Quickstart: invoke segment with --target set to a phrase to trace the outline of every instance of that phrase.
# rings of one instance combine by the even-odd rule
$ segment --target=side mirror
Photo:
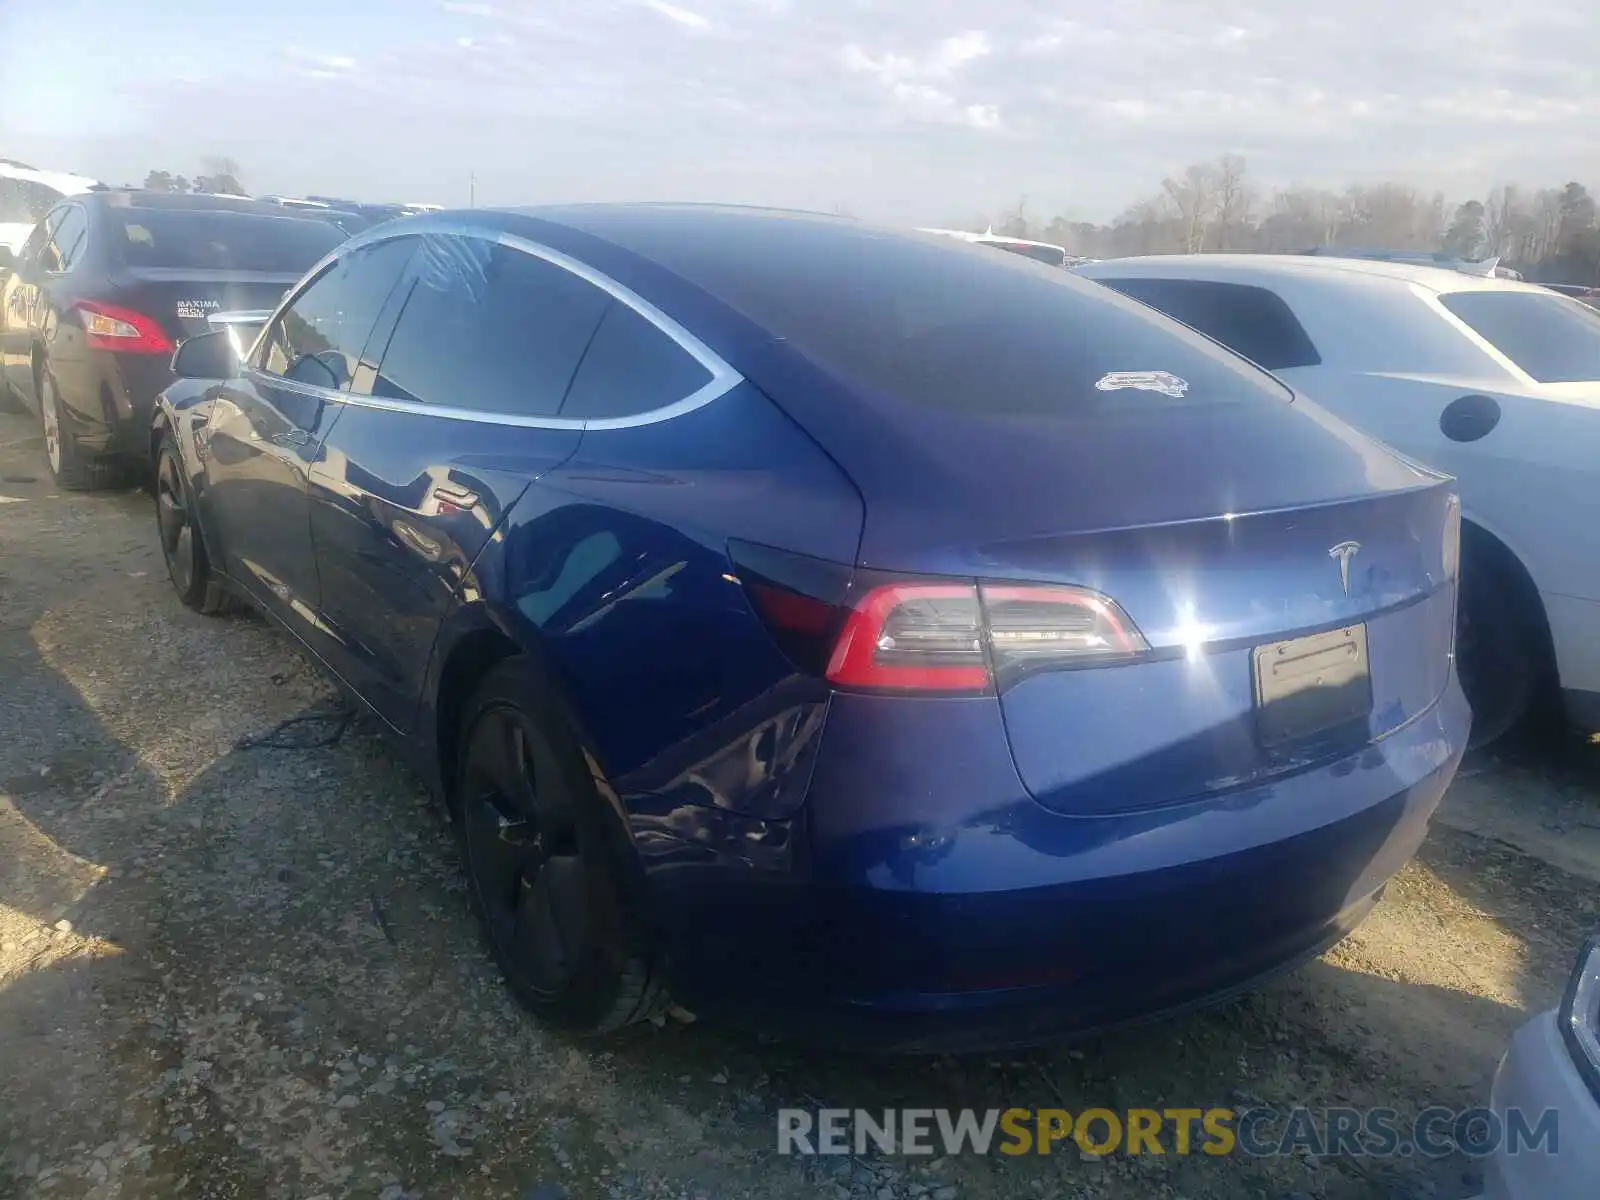
[[[15,270],[17,260],[15,252],[8,246],[0,246],[0,273],[9,273]]]
[[[227,329],[219,329],[197,335],[182,342],[173,357],[171,368],[174,374],[182,378],[221,380],[232,378],[239,372],[240,360]]]

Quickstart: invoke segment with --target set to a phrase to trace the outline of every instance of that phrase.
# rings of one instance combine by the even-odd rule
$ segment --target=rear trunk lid
[[[301,278],[299,273],[224,271],[169,268],[129,268],[118,276],[119,304],[153,318],[174,342],[209,331],[207,318],[212,313],[236,310],[274,309],[286,290]]]
[[[985,575],[1077,585],[1116,599],[1151,648],[1133,661],[1103,667],[1036,671],[1006,688],[999,697],[1016,766],[1029,790],[1046,806],[1086,814],[1170,803],[1245,786],[1340,755],[1348,755],[1410,722],[1433,705],[1448,684],[1454,635],[1453,498],[1444,484],[1352,500],[1134,529],[1008,540],[978,547],[971,565]],[[1308,655],[1317,679],[1273,681]],[[1315,710],[1297,722],[1290,710],[1309,701]],[[1341,674],[1346,657],[1359,669],[1349,677]],[[1355,688],[1348,708],[1339,688]]]
[[[870,406],[855,414],[856,437],[820,437],[861,488],[867,510],[858,564],[881,572],[1081,588],[1114,600],[1141,634],[1149,650],[1124,663],[1036,670],[1000,686],[999,701],[1018,774],[1039,803],[1059,811],[1088,814],[1156,807],[1246,786],[1359,750],[1408,723],[1433,705],[1448,684],[1454,643],[1454,495],[1446,478],[1409,463],[1304,399],[1279,394],[1268,402],[1088,414],[1078,419],[963,417],[898,423]],[[1275,716],[1321,690],[1314,682],[1299,700],[1260,694],[1276,668],[1308,647],[1277,645],[1321,634],[1361,644],[1357,708],[1284,732]],[[773,363],[763,380],[779,399],[829,385],[799,365]]]

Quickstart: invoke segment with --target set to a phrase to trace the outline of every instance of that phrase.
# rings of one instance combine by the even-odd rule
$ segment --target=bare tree
[[[246,194],[241,182],[242,172],[237,162],[230,157],[218,155],[203,156],[201,162],[204,172],[194,180],[194,190],[217,194],[242,196]]]
[[[1356,223],[1356,208],[1351,193],[1340,194],[1322,188],[1315,193],[1314,203],[1320,240],[1319,244],[1325,246],[1338,245],[1340,237]]]
[[[1426,203],[1419,205],[1417,220],[1413,228],[1413,248],[1424,249],[1437,249],[1446,233],[1448,208],[1446,198],[1442,192],[1436,192]]]
[[[1005,215],[1000,223],[997,232],[1004,236],[1026,239],[1030,237],[1030,225],[1027,213],[1027,199],[1025,195],[1019,198],[1014,208]]]
[[[1246,176],[1246,163],[1243,157],[1235,154],[1224,154],[1214,169],[1215,195],[1215,247],[1219,250],[1226,250],[1243,243],[1241,236],[1249,226],[1254,197]]]
[[[1183,224],[1173,199],[1164,191],[1131,206],[1114,223],[1102,252],[1113,256],[1169,252],[1183,248]]]
[[[1430,224],[1430,216],[1424,211],[1427,206],[1413,189],[1395,183],[1383,183],[1369,187],[1355,186],[1346,191],[1351,207],[1351,222],[1360,239],[1374,246],[1392,249],[1434,248],[1438,233],[1430,239],[1420,232]],[[1442,233],[1442,212],[1439,232]]]
[[[1516,186],[1508,183],[1491,190],[1485,206],[1484,231],[1487,255],[1513,257],[1513,241],[1516,233],[1519,216],[1519,196]]]
[[[1191,164],[1180,179],[1167,178],[1163,183],[1163,189],[1176,208],[1183,227],[1183,249],[1189,253],[1198,253],[1204,251],[1206,231],[1215,211],[1217,190],[1214,168],[1207,164]]]
[[[1553,256],[1557,251],[1562,220],[1561,193],[1558,189],[1543,189],[1536,195],[1530,239],[1530,259],[1541,260]]]

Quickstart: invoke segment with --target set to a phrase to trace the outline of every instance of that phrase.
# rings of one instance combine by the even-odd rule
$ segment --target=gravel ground
[[[280,637],[256,618],[204,619],[179,607],[164,576],[145,494],[60,495],[49,485],[32,421],[0,414],[0,1196],[182,1197],[581,1197],[1091,1197],[1463,1197],[1480,1183],[1471,1159],[1083,1158],[1074,1149],[1045,1158],[795,1160],[775,1155],[775,1110],[788,1106],[891,1107],[1315,1105],[1467,1106],[1482,1100],[1505,1038],[1526,1015],[1553,1004],[1582,933],[1600,919],[1600,769],[1588,751],[1521,750],[1472,764],[1452,792],[1431,839],[1364,927],[1317,962],[1257,994],[1203,1015],[1022,1057],[874,1060],[765,1043],[701,1024],[647,1025],[601,1045],[571,1043],[538,1031],[514,1009],[477,942],[452,845],[420,790],[370,727],[324,719],[290,728],[298,747],[240,747],[290,717],[331,712],[332,692]]]

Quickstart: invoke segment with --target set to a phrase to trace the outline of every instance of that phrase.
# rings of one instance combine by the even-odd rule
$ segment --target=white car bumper
[[[1549,626],[1561,687],[1573,702],[1573,720],[1582,727],[1600,729],[1600,602],[1545,592],[1541,598]]]
[[[1535,1128],[1547,1109],[1557,1113],[1554,1141],[1535,1148],[1512,1147],[1504,1142],[1486,1162],[1484,1200],[1593,1200],[1600,1192],[1600,1106],[1577,1068],[1559,1030],[1554,1012],[1546,1012],[1525,1023],[1515,1034],[1495,1074],[1490,1103],[1504,1130],[1509,1128],[1511,1110],[1519,1110],[1523,1128]]]

